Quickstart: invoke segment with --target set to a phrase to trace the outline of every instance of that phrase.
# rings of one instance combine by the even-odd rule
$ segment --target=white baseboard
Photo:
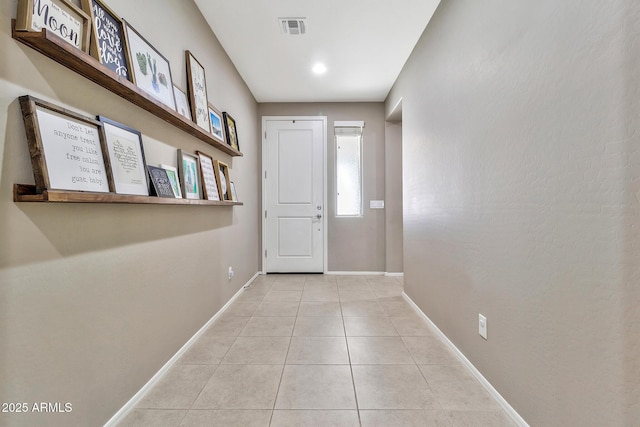
[[[178,351],[125,405],[117,412],[113,416],[103,427],[113,427],[123,420],[130,411],[133,410],[151,388],[159,382],[162,378],[188,349],[189,349],[211,324],[217,320],[220,316],[233,302],[260,274],[258,271],[214,316],[187,341]]]
[[[454,353],[461,362],[492,396],[496,401],[514,421],[519,427],[529,427],[528,423],[519,415],[516,411],[500,394],[482,374],[466,357],[433,322],[415,303],[407,294],[403,292],[403,297],[421,317],[425,319],[443,341]]]
[[[404,277],[404,273],[402,272],[385,272],[384,275],[388,277]]]

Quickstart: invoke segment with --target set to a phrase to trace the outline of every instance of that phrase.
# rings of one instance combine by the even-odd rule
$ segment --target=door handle
[[[322,215],[321,214],[317,214],[316,217],[317,219],[321,219],[322,217]]]

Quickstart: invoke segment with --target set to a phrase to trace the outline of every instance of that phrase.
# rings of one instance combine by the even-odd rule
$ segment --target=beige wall
[[[385,250],[385,210],[369,210],[369,200],[385,199],[385,141],[384,103],[264,103],[259,105],[258,110],[260,116],[328,116],[328,154],[327,158],[328,168],[328,187],[327,192],[328,206],[325,211],[328,215],[328,271],[367,271],[384,272],[386,267]],[[364,202],[362,218],[335,218],[335,142],[332,123],[337,120],[365,120],[363,136],[363,188]]]
[[[74,412],[62,415],[0,414],[1,425],[102,425],[150,379],[176,351],[258,271],[259,193],[257,174],[260,163],[258,142],[259,127],[256,102],[192,2],[179,0],[109,0],[110,7],[133,24],[171,63],[174,83],[186,89],[184,50],[190,48],[206,69],[210,101],[221,110],[231,112],[237,121],[243,157],[233,159],[85,79],[11,38],[9,17],[15,16],[15,0],[0,5],[0,189],[0,402],[72,402]],[[228,163],[244,206],[231,208],[180,206],[30,204],[12,202],[13,183],[33,183],[32,169],[17,97],[26,93],[90,116],[102,114],[142,131],[147,163],[175,163],[176,147],[190,151],[201,150]],[[230,283],[226,278],[228,265],[233,265],[236,275]]]
[[[532,426],[632,426],[640,420],[640,333],[639,311],[640,255],[640,102],[640,3],[635,0],[597,1],[444,0],[421,38],[387,100],[387,112],[403,97],[405,290]],[[488,342],[478,337],[478,312],[488,316]]]
[[[403,272],[403,225],[402,174],[402,122],[391,122],[387,121],[385,125],[385,192],[386,196],[385,207],[385,212],[386,220],[385,224],[386,240],[386,272],[393,273],[398,273]]]

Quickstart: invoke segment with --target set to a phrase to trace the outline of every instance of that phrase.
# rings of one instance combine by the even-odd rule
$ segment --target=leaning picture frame
[[[188,99],[186,93],[176,86],[174,85],[173,87],[176,106],[176,112],[190,121],[192,121],[192,118]]]
[[[220,194],[220,200],[233,201],[233,196],[231,188],[231,183],[229,173],[229,169],[227,164],[217,160],[215,160],[214,163],[216,181]]]
[[[121,77],[131,80],[130,71],[130,62],[124,29],[124,25],[122,19],[101,0],[81,0],[82,8],[90,18],[91,24],[91,33],[90,54],[101,63]]]
[[[59,37],[66,42],[87,53],[89,52],[90,38],[91,34],[90,17],[79,7],[69,0],[19,0],[17,7],[15,31],[35,31],[39,32],[45,29]]]
[[[208,132],[211,132],[209,117],[208,101],[205,72],[204,68],[191,52],[188,49],[185,53],[187,70],[188,91],[191,108],[192,119],[199,127]]]
[[[199,158],[200,166],[200,170],[202,178],[204,197],[205,199],[217,201],[221,200],[220,194],[218,188],[214,166],[214,162],[212,158],[203,152],[195,151]]]
[[[232,196],[232,201],[235,202],[239,202],[236,189],[235,184],[232,180],[230,183],[230,184]]]
[[[169,165],[163,164],[159,164],[159,167],[165,170],[172,187],[175,198],[183,198],[182,194],[179,176],[177,168]]]
[[[226,136],[226,140],[227,144],[231,146],[234,149],[240,151],[237,132],[236,122],[227,112],[223,112],[223,118],[225,129]]]
[[[211,128],[211,132],[215,139],[224,144],[225,143],[224,128],[223,119],[222,113],[210,104],[209,104],[208,108],[209,118]]]
[[[158,51],[138,32],[124,19],[126,40],[132,70],[131,75],[131,81],[139,88],[150,96],[174,111],[176,110],[175,103],[173,85],[169,61]]]
[[[120,194],[149,196],[149,186],[141,132],[103,116],[96,117],[102,124],[106,150],[111,167],[114,185],[114,192]]]
[[[201,199],[201,184],[198,157],[179,149],[178,152],[178,168],[182,194],[184,199]]]
[[[104,137],[101,123],[93,118],[87,117],[34,97],[28,95],[19,97],[29,149],[36,188],[38,194],[50,189],[107,193],[114,189],[108,157],[105,153]]]

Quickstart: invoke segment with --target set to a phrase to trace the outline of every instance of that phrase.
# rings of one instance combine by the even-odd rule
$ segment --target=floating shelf
[[[232,156],[244,156],[241,152],[215,139],[212,134],[203,130],[193,122],[187,119],[147,94],[127,79],[118,75],[91,56],[69,44],[59,37],[45,29],[40,32],[22,31],[15,31],[15,18],[12,22],[12,37],[64,66],[125,99],[171,124],[194,137]]]
[[[35,185],[14,184],[14,202],[84,203],[108,203],[131,204],[150,204],[173,205],[225,206],[243,206],[242,202],[221,201],[167,198],[133,195],[126,195],[111,193],[103,193],[57,190],[45,190],[42,194],[37,194]]]

